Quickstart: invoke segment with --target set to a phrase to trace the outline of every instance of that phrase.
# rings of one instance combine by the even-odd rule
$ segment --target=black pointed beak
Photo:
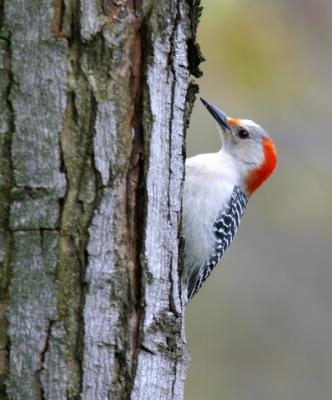
[[[207,101],[202,98],[200,98],[202,102],[207,109],[212,115],[213,116],[224,131],[228,130],[231,131],[231,127],[228,121],[226,114],[214,105],[211,103]]]

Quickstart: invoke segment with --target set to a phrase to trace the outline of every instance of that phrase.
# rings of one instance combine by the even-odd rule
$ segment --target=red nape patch
[[[263,138],[264,154],[264,161],[262,165],[257,169],[251,172],[248,178],[247,183],[247,191],[249,195],[250,195],[262,185],[267,178],[273,174],[277,167],[277,152],[275,147],[273,143],[268,137]]]

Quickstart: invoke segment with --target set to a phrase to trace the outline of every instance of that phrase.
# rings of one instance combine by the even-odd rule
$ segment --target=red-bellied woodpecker
[[[263,128],[250,120],[235,119],[227,117],[220,109],[205,100],[201,99],[204,105],[216,120],[221,132],[222,147],[220,151],[216,153],[197,155],[186,160],[186,172],[183,203],[183,227],[185,239],[185,262],[183,275],[184,303],[188,302],[200,288],[233,240],[250,196],[274,171],[277,165],[277,154],[274,144]]]

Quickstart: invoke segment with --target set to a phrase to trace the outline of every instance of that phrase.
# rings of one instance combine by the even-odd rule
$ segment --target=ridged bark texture
[[[182,399],[189,352],[185,344],[180,282],[181,253],[179,243],[181,228],[181,198],[184,173],[184,135],[196,87],[189,82],[190,73],[198,74],[199,51],[195,43],[196,21],[200,12],[199,1],[179,0],[156,1],[148,0],[0,0],[0,330],[0,399],[45,400],[74,399],[92,400],[121,399]]]

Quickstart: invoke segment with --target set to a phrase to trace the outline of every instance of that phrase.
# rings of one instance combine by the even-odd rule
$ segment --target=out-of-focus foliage
[[[219,106],[229,115],[253,119],[269,131],[279,150],[279,167],[275,176],[252,198],[236,239],[224,259],[186,309],[187,335],[193,358],[187,382],[186,400],[295,400],[332,399],[332,141],[331,104],[332,82],[332,2],[321,0],[272,0],[268,2],[261,0],[204,0],[205,8],[199,30],[199,41],[206,60],[202,67],[205,75],[199,80],[201,95]],[[189,156],[197,153],[215,151],[219,148],[219,138],[212,119],[197,101],[188,134],[187,149]]]

